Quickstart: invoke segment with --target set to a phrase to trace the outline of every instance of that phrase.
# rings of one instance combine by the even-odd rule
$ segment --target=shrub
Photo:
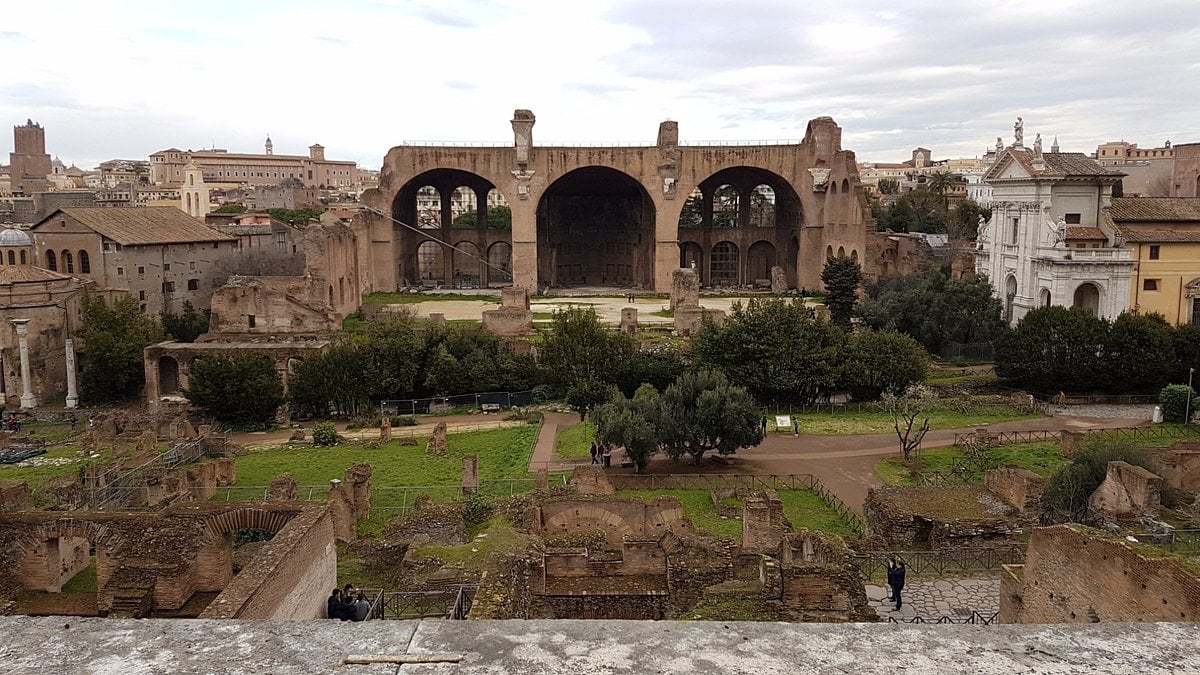
[[[269,425],[285,399],[282,381],[272,361],[266,357],[253,355],[238,355],[230,357],[208,357],[195,360],[192,365],[190,387],[184,392],[192,403],[205,409],[222,422],[238,428],[261,428]]]
[[[417,422],[416,418],[412,416],[390,416],[390,422],[393,427],[399,427],[416,426]]]
[[[1163,411],[1164,420],[1169,422],[1186,423],[1190,411],[1194,412],[1197,401],[1194,391],[1188,385],[1169,385],[1160,390],[1158,399]]]
[[[471,527],[481,524],[491,517],[494,510],[494,505],[489,498],[479,493],[468,495],[464,500],[463,505],[463,519],[464,523],[467,527]]]
[[[556,398],[555,388],[549,385],[542,384],[534,387],[532,391],[532,403],[540,405],[551,401]]]
[[[333,422],[322,422],[316,424],[313,429],[312,436],[314,445],[323,447],[334,446],[340,441],[340,437]]]
[[[1042,497],[1042,504],[1045,509],[1079,519],[1086,515],[1090,496],[1106,478],[1108,462],[1121,461],[1153,471],[1157,470],[1146,452],[1125,441],[1092,440],[1074,457],[1072,463],[1055,473],[1047,482]]]

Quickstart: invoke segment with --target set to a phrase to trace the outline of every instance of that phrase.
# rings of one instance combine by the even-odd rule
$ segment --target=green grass
[[[572,460],[579,459],[589,459],[591,445],[595,438],[596,430],[595,423],[591,421],[584,421],[559,431],[556,441],[556,453],[560,458]]]
[[[62,588],[62,592],[67,593],[97,592],[97,572],[95,559],[93,558],[89,566],[80,571],[65,584]]]
[[[549,321],[553,320],[555,312],[532,312],[532,319],[536,321]]]
[[[785,411],[777,414],[790,414],[799,421],[801,433],[824,435],[852,435],[894,433],[893,420],[889,412],[861,409],[790,413]],[[970,428],[979,425],[1043,417],[1038,413],[1023,412],[1004,405],[983,405],[966,412],[950,410],[934,410],[929,413],[930,429]],[[775,431],[775,411],[768,415],[769,431]]]
[[[47,453],[33,459],[52,458],[71,459],[71,463],[62,465],[21,467],[7,464],[0,466],[0,480],[10,480],[27,482],[31,490],[38,488],[48,480],[61,476],[72,476],[77,475],[81,468],[89,461],[80,456],[80,448],[75,446],[62,446],[48,449]]]
[[[395,440],[373,450],[358,444],[346,443],[330,448],[284,446],[256,451],[236,458],[237,486],[267,486],[276,475],[291,472],[299,485],[327,485],[330,479],[341,478],[348,467],[361,463],[371,464],[373,470],[372,487],[415,486],[459,486],[461,479],[462,457],[469,455],[478,456],[480,478],[526,478],[528,463],[539,427],[529,425],[514,428],[453,434],[447,437],[447,453],[443,456],[426,455],[427,438],[417,439],[417,446],[402,446]]]
[[[484,294],[476,295],[441,293],[408,293],[376,292],[363,296],[363,303],[392,304],[415,304],[432,301],[474,301],[494,303],[499,303],[501,298],[497,295]]]
[[[775,613],[759,599],[728,597],[706,597],[679,619],[684,620],[729,621],[777,621],[781,619]]]
[[[999,382],[998,378],[994,375],[941,375],[933,371],[926,379],[925,382],[932,385],[946,386],[955,384],[974,383],[984,383]]]
[[[1045,477],[1050,476],[1071,461],[1062,455],[1060,444],[1056,442],[1036,442],[1005,445],[988,450],[988,456],[996,466],[1013,465],[1026,469]],[[948,447],[920,451],[919,456],[920,471],[948,473],[953,472],[957,462],[962,462],[967,457],[959,447]],[[885,485],[917,485],[916,481],[900,456],[889,456],[876,463],[876,473]],[[983,481],[982,472],[974,471],[970,475],[974,480]]]
[[[685,516],[690,519],[696,528],[715,536],[732,538],[737,541],[741,541],[742,523],[740,518],[724,518],[719,515],[712,503],[710,492],[705,490],[638,490],[618,492],[622,496],[635,496],[646,498],[669,496],[677,498],[681,503]],[[852,532],[848,524],[813,491],[799,489],[795,490],[778,490],[777,494],[783,503],[784,512],[795,528],[803,528],[844,537],[850,537]]]
[[[651,312],[649,313],[653,316],[665,318],[673,318],[674,314],[673,310],[665,309]]]
[[[415,550],[412,554],[418,557],[431,557],[439,559],[448,564],[461,565],[464,571],[481,573],[486,565],[488,557],[493,554],[526,548],[534,542],[535,537],[518,532],[510,521],[502,518],[493,518],[479,527],[469,543],[461,545],[426,545]]]
[[[710,492],[705,490],[665,490],[633,490],[617,492],[621,496],[633,496],[649,499],[662,496],[676,497],[680,502],[685,515],[697,529],[719,537],[728,537],[737,541],[741,541],[742,525],[740,518],[724,518],[717,514],[711,500]]]
[[[363,564],[361,558],[353,555],[345,544],[339,544],[337,562],[337,587],[340,588],[349,583],[358,588],[390,588],[392,584],[385,579],[372,573]]]
[[[829,534],[833,534],[846,538],[853,536],[853,532],[847,522],[815,492],[808,490],[779,490],[777,493],[783,504],[785,514],[795,528],[803,528]]]

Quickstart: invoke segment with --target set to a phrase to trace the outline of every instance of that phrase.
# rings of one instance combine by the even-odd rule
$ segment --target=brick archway
[[[204,539],[209,542],[217,540],[237,530],[250,528],[265,530],[276,534],[286,526],[299,512],[269,510],[254,508],[244,508],[218,514],[205,519]]]

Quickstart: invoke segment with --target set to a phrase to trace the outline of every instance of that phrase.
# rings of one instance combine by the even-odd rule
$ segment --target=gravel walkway
[[[899,611],[895,610],[894,602],[885,600],[889,592],[885,585],[866,585],[866,591],[869,602],[883,620],[893,616],[898,620],[908,620],[918,616],[927,621],[936,621],[939,617],[947,616],[964,619],[974,611],[988,618],[999,610],[1000,581],[993,578],[948,578],[930,581],[922,580],[911,580],[906,583],[902,593],[903,606]]]

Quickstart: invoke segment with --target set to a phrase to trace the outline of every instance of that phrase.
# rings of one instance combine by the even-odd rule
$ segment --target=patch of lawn
[[[633,496],[649,499],[662,496],[676,497],[680,502],[685,515],[697,529],[719,537],[728,537],[737,541],[741,541],[742,523],[741,518],[725,518],[716,513],[709,491],[703,490],[633,490],[617,492],[621,496]]]
[[[960,375],[940,376],[935,372],[925,379],[926,384],[942,386],[969,383],[980,383],[999,382],[998,378],[994,375]]]
[[[363,296],[363,303],[394,304],[416,304],[431,301],[467,301],[499,303],[501,298],[497,295],[484,294],[474,295],[443,293],[408,293],[376,292]]]
[[[342,588],[347,582],[358,588],[390,588],[391,584],[385,579],[374,574],[363,565],[361,559],[351,553],[345,544],[339,544],[337,562],[337,587]]]
[[[791,414],[794,420],[799,419],[800,433],[826,435],[852,435],[894,433],[892,415],[886,411],[850,408],[842,410],[827,411],[785,412],[778,414]],[[975,427],[979,425],[1043,417],[1040,413],[1024,412],[1005,405],[982,405],[965,412],[945,409],[931,411],[929,415],[930,429],[946,429]],[[769,431],[775,431],[775,412],[768,415]]]
[[[449,545],[429,545],[420,547],[413,552],[414,556],[438,558],[448,564],[461,565],[465,571],[482,572],[491,554],[524,549],[536,542],[536,537],[518,532],[508,520],[501,518],[494,518],[484,523],[469,543],[455,546]]]
[[[776,621],[780,620],[776,612],[757,599],[729,597],[707,597],[680,618],[684,620],[731,621]]]
[[[97,592],[97,572],[95,559],[93,558],[89,566],[80,571],[65,584],[61,590],[65,593],[70,593]]]
[[[590,459],[590,449],[596,434],[596,427],[593,421],[584,421],[559,431],[556,441],[556,453],[560,458],[569,460],[584,459]]]
[[[1062,455],[1060,443],[1054,442],[1037,442],[1005,445],[990,449],[986,452],[993,466],[1015,465],[1048,478],[1071,461]],[[919,451],[919,460],[914,460],[913,466],[919,466],[919,470],[926,472],[953,473],[958,464],[966,459],[965,453],[958,447],[946,447]],[[885,485],[917,485],[916,480],[900,455],[885,457],[876,464],[876,473]],[[968,474],[972,480],[983,481],[982,471],[972,471]]]
[[[8,464],[0,465],[0,480],[10,480],[27,482],[31,490],[35,490],[51,478],[77,475],[80,470],[90,459],[83,457],[80,448],[75,446],[63,446],[48,449],[47,453],[31,459],[32,466],[23,466]]]
[[[514,428],[454,434],[447,436],[447,453],[443,456],[426,455],[427,438],[417,439],[416,446],[403,446],[396,439],[373,450],[350,442],[327,448],[287,446],[259,450],[235,458],[236,486],[267,486],[276,475],[291,472],[299,485],[327,485],[330,479],[341,478],[348,467],[361,463],[371,464],[373,471],[371,482],[374,488],[405,486],[443,486],[456,489],[461,480],[462,457],[469,455],[478,456],[480,478],[527,478],[528,463],[539,427],[529,425]]]
[[[783,504],[785,514],[795,528],[802,528],[837,535],[843,538],[853,537],[853,530],[840,514],[826,503],[816,492],[809,490],[780,490],[776,492]]]
[[[674,314],[673,310],[666,309],[652,312],[650,314],[657,317],[668,318],[673,318]]]

